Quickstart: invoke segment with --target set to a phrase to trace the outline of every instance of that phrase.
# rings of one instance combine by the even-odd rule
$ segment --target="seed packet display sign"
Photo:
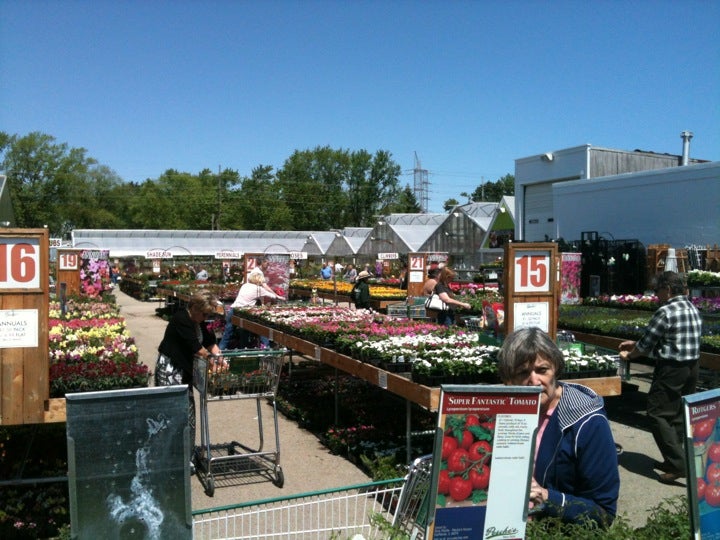
[[[693,538],[707,540],[720,540],[720,389],[714,389],[684,397],[686,437],[686,452],[688,476],[687,486],[690,505],[691,526],[693,533]]]
[[[433,480],[431,488],[431,507],[435,514],[428,527],[428,538],[436,540],[469,540],[490,538],[505,540],[524,538],[528,509],[528,497],[532,471],[535,436],[538,424],[540,401],[540,387],[490,386],[443,386],[441,390],[437,435],[433,455]]]

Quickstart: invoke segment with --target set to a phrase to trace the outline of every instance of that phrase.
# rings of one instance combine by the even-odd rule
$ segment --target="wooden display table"
[[[378,367],[360,361],[327,348],[249,320],[233,315],[232,320],[234,325],[255,334],[267,337],[272,341],[289,349],[300,353],[378,386],[421,406],[433,412],[438,410],[440,391],[440,387],[430,387],[419,384],[401,375],[388,372]],[[605,396],[616,396],[621,394],[621,381],[619,376],[582,379],[573,379],[568,382],[580,384],[590,387],[600,395]]]

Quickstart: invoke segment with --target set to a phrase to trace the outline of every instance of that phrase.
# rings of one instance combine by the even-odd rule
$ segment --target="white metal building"
[[[665,243],[679,246],[720,242],[720,181],[717,162],[712,163],[688,158],[690,133],[683,131],[683,155],[657,154],[652,152],[615,150],[584,145],[518,159],[515,163],[515,238],[524,241],[544,241],[561,238],[567,241],[580,240],[582,232],[591,231],[603,232],[614,238],[635,238],[644,244]]]

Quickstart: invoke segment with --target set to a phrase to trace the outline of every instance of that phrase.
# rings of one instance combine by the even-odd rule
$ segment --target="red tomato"
[[[492,432],[494,432],[495,428],[495,422],[493,419],[492,421],[484,422],[481,423],[481,426],[485,427],[488,430]]]
[[[453,452],[448,459],[448,470],[451,472],[464,472],[468,468],[469,464],[469,455],[466,449],[458,448]]]
[[[438,483],[438,494],[448,494],[450,490],[451,479],[450,479],[448,471],[444,469],[439,472]]]
[[[711,434],[715,426],[715,419],[705,419],[692,424],[693,437],[695,441],[705,441]]]
[[[708,451],[708,456],[711,461],[716,462],[720,462],[720,442],[714,442],[710,447]]]
[[[711,482],[706,485],[705,490],[705,500],[709,506],[717,507],[720,506],[720,485],[716,482]]]
[[[468,450],[474,442],[474,437],[472,433],[468,430],[463,430],[462,436],[462,440],[459,445],[462,449]]]
[[[706,473],[706,480],[708,484],[720,483],[720,463],[711,463],[708,467]]]
[[[442,449],[441,456],[443,460],[447,460],[455,449],[458,447],[458,442],[456,438],[448,435],[444,435],[442,443]]]
[[[473,414],[470,414],[466,416],[465,426],[467,427],[476,426],[480,425],[480,421],[477,415]]]
[[[458,502],[463,501],[471,495],[473,486],[471,481],[460,476],[457,476],[451,479],[450,492],[450,497]]]
[[[704,499],[706,487],[706,483],[702,477],[698,477],[700,478],[697,478],[697,495],[698,501],[702,501]]]
[[[484,490],[488,488],[490,476],[490,468],[486,465],[481,465],[479,464],[472,467],[469,474],[469,478],[472,483],[474,489],[480,489]]]
[[[471,445],[468,451],[469,455],[471,461],[476,462],[481,460],[487,455],[491,455],[492,449],[490,443],[486,441],[477,441]]]

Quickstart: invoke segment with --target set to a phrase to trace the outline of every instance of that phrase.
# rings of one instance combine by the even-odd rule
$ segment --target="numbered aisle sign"
[[[525,327],[538,327],[555,339],[557,331],[559,288],[559,261],[557,243],[507,243],[505,247],[505,260],[506,270],[504,274],[505,300],[505,333]]]
[[[47,229],[0,229],[0,425],[16,425],[28,423],[42,423],[44,419],[45,400],[49,399],[48,327],[49,301],[49,241]]]
[[[0,289],[40,289],[40,255],[39,238],[28,237],[24,238],[9,237],[0,239]]]
[[[65,292],[66,296],[79,295],[80,291],[82,256],[83,249],[77,248],[59,248],[57,252],[57,281],[58,285],[65,284]]]

